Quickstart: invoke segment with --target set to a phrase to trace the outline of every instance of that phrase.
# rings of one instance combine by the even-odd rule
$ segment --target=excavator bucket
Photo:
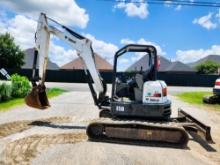
[[[28,106],[39,109],[45,109],[49,107],[50,107],[46,92],[46,87],[41,85],[38,85],[33,87],[31,92],[25,97],[25,101]]]

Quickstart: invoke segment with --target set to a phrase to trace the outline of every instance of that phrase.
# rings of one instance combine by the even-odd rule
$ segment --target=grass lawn
[[[0,105],[0,111],[5,111],[11,109],[13,107],[24,104],[25,102],[24,103],[24,98],[14,98],[5,102],[1,102]],[[63,93],[64,91],[65,93],[65,90],[58,88],[52,88],[47,90],[47,94],[48,98],[51,98],[59,95]]]
[[[202,108],[206,109],[219,110],[220,112],[220,105],[212,105],[204,104],[203,101],[203,97],[205,96],[212,95],[212,93],[210,92],[204,92],[200,91],[202,92],[186,92],[178,94],[176,96],[183,101],[187,102],[188,103],[200,106]]]

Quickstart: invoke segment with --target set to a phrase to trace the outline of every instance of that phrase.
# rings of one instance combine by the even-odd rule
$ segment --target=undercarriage
[[[211,127],[207,126],[193,117],[187,113],[180,109],[178,111],[178,117],[174,118],[171,118],[167,121],[159,121],[142,119],[120,118],[116,117],[110,118],[101,118],[94,122],[90,123],[87,129],[87,134],[90,140],[95,141],[121,143],[136,144],[136,143],[144,145],[152,144],[156,144],[171,145],[175,147],[186,147],[189,139],[188,132],[193,132],[197,134],[201,138],[209,143],[213,142],[211,135]],[[106,117],[110,117],[110,113],[106,110],[103,111],[105,112],[101,112],[102,116]]]

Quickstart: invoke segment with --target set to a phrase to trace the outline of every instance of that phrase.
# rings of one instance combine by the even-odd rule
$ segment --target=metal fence
[[[203,75],[195,73],[183,72],[159,72],[158,75],[158,79],[160,80],[164,80],[168,85],[177,86],[192,86],[209,87],[213,87],[215,80],[219,77],[216,75]],[[57,82],[82,83],[86,83],[86,77],[84,71],[85,70],[49,70],[47,71],[46,80],[48,82]],[[32,74],[32,70],[30,69],[6,69],[9,73],[10,75],[16,73],[26,76],[30,79]],[[111,83],[112,81],[112,72],[101,72],[101,75],[103,78],[107,83]],[[118,72],[119,76],[125,77],[129,77],[131,75],[128,73],[121,73],[123,72],[119,73]],[[0,74],[0,79],[4,78]]]

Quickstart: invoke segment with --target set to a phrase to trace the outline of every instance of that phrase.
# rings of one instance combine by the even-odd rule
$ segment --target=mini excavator
[[[106,96],[107,87],[96,66],[92,46],[92,42],[87,38],[77,33],[65,26],[48,17],[43,13],[41,13],[38,22],[35,40],[36,44],[33,63],[32,88],[31,92],[26,96],[25,101],[27,105],[39,109],[47,109],[50,105],[46,93],[45,81],[48,59],[48,53],[50,38],[50,34],[54,35],[68,44],[75,50],[85,65],[85,74],[95,104],[100,110],[99,116],[100,118],[88,125],[86,130],[89,140],[103,142],[126,143],[132,144],[139,143],[147,144],[152,143],[159,143],[170,144],[179,147],[187,146],[189,138],[188,132],[192,131],[208,142],[212,142],[212,138],[210,133],[211,128],[198,120],[181,109],[178,110],[178,117],[171,118],[171,102],[167,96],[167,86],[165,82],[157,79],[158,61],[157,49],[151,45],[144,45],[130,44],[125,46],[116,52],[114,58],[113,74],[111,96]],[[132,76],[122,79],[119,75],[117,70],[118,62],[118,58],[129,52],[138,53],[144,53],[149,59],[146,61],[147,69],[132,73]],[[38,76],[36,76],[36,68],[37,60],[39,60],[39,67]]]

